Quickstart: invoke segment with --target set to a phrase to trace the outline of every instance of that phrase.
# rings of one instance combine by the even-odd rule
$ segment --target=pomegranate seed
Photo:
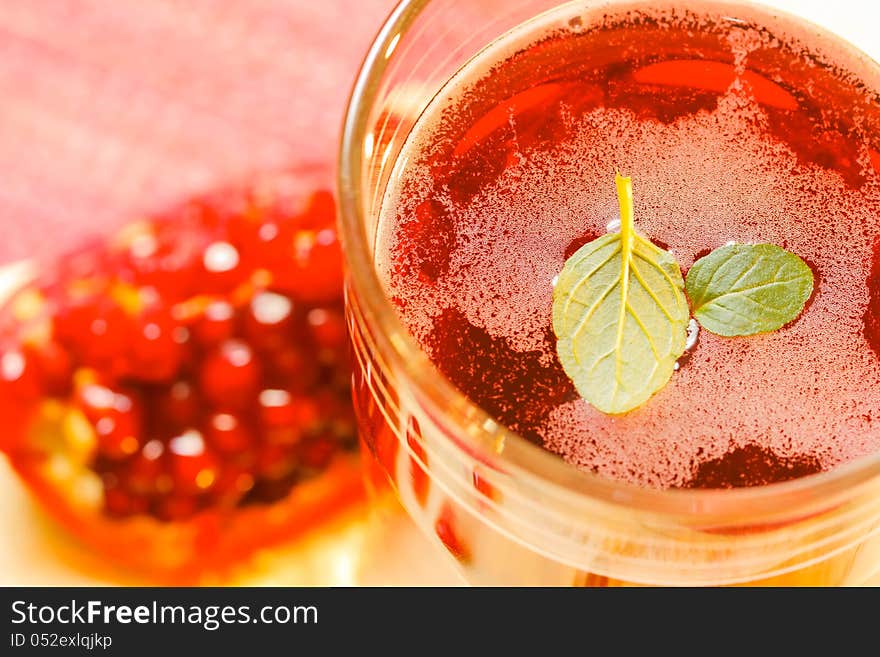
[[[194,429],[190,429],[172,438],[168,444],[168,458],[173,479],[175,493],[196,494],[209,490],[213,486],[218,474],[218,462],[205,444],[202,434]]]
[[[160,441],[154,439],[146,443],[141,450],[129,464],[125,471],[124,479],[126,487],[133,492],[144,495],[161,493],[161,478],[165,470],[162,458],[166,446]]]
[[[94,423],[108,413],[125,413],[134,412],[137,404],[133,393],[118,391],[96,382],[87,382],[77,387],[76,401],[88,419]]]
[[[40,395],[39,381],[32,365],[20,350],[10,349],[0,354],[0,416],[4,421],[4,429],[0,433],[0,449],[16,449],[23,446],[27,437],[26,428],[30,420],[30,415],[38,406]]]
[[[106,367],[125,352],[130,333],[130,319],[120,307],[108,299],[96,300],[93,304],[77,305],[70,308],[68,313],[60,316],[55,322],[55,332],[61,341],[71,347],[72,351],[82,362],[99,367]]]
[[[23,350],[27,358],[33,360],[40,375],[40,380],[44,392],[49,395],[59,397],[69,394],[72,384],[72,361],[66,349],[54,340],[50,340],[38,345],[25,345]]]
[[[318,363],[312,358],[307,356],[298,347],[287,345],[280,349],[269,353],[266,358],[269,371],[268,382],[275,386],[287,389],[293,392],[302,393],[312,390],[320,374]]]
[[[108,514],[113,517],[125,517],[145,512],[148,506],[147,500],[139,495],[128,492],[120,488],[105,488],[104,495],[104,507]]]
[[[215,497],[221,504],[228,505],[233,505],[237,503],[252,490],[255,484],[255,480],[252,474],[246,469],[242,467],[233,465],[225,465],[212,490]]]
[[[259,394],[259,402],[260,422],[263,433],[268,442],[282,444],[292,444],[297,442],[302,438],[303,434],[313,428],[318,418],[318,411],[317,404],[309,397],[295,396],[284,390],[266,389]]]
[[[305,441],[300,447],[299,452],[301,461],[304,466],[316,470],[324,469],[329,463],[339,448],[338,444],[330,437],[325,435]]]
[[[131,417],[127,415],[113,416],[108,415],[101,418],[94,424],[98,440],[98,450],[104,455],[113,459],[123,459],[137,452],[140,447],[140,442],[136,431],[138,427],[133,426],[132,422],[126,421]]]
[[[289,233],[289,222],[286,217],[270,213],[266,216],[262,216],[258,220],[241,225],[234,234],[243,246],[245,259],[258,263],[272,271],[283,268],[285,256],[284,244]]]
[[[85,342],[89,333],[91,324],[95,317],[95,307],[99,301],[93,296],[88,298],[75,300],[63,299],[58,311],[53,319],[53,336],[67,346],[75,347]]]
[[[209,244],[203,252],[201,265],[202,269],[199,276],[199,284],[204,292],[223,292],[231,289],[246,277],[240,253],[236,246],[226,241],[216,241]]]
[[[293,305],[288,297],[270,292],[262,292],[255,295],[252,299],[245,317],[245,334],[250,342],[258,349],[267,350],[278,350],[289,344],[294,336],[292,319]]]
[[[172,430],[181,430],[196,423],[200,413],[199,400],[193,385],[189,381],[183,380],[178,380],[158,394],[156,402],[157,418],[161,424]]]
[[[197,498],[193,496],[184,496],[174,495],[163,498],[154,505],[154,512],[156,516],[165,521],[170,522],[176,522],[188,520],[198,512],[199,508],[199,502]]]
[[[235,340],[230,340],[223,343],[203,361],[200,374],[200,386],[206,399],[218,408],[227,409],[245,408],[254,398],[259,386],[261,371],[253,353],[246,343]]]
[[[33,357],[22,350],[14,348],[6,351],[0,356],[0,382],[2,386],[4,395],[20,400],[36,399],[41,393],[41,380]]]
[[[321,303],[339,298],[343,287],[342,255],[336,232],[335,227],[327,227],[319,230],[303,229],[295,232],[291,240],[287,270],[275,272],[275,284],[281,289],[292,294],[295,298],[308,303]]]
[[[341,311],[331,308],[314,308],[307,313],[307,320],[311,335],[315,343],[321,348],[335,352],[344,348],[347,344],[347,331],[345,321]]]
[[[224,453],[231,454],[239,453],[249,449],[255,444],[254,435],[242,421],[236,415],[225,413],[216,413],[209,418],[206,429],[206,440],[211,446]]]
[[[236,310],[228,301],[218,300],[210,303],[206,306],[202,315],[197,321],[193,329],[195,339],[204,347],[210,347],[231,339],[235,333],[236,327]]]
[[[119,273],[120,278],[138,285],[149,286],[156,289],[161,297],[168,302],[188,296],[194,288],[201,262],[199,258],[203,238],[192,231],[169,223],[160,222],[153,225],[151,233],[140,236],[133,241],[124,257]]]
[[[286,390],[272,389],[264,389],[259,395],[258,399],[261,425],[266,428],[276,428],[296,424],[298,417],[291,395]]]
[[[336,204],[332,193],[328,190],[318,190],[310,196],[303,220],[303,225],[306,227],[319,229],[328,228],[335,228],[336,216]]]
[[[311,196],[303,213],[293,224],[285,226],[273,240],[273,250],[270,267],[274,277],[274,285],[285,292],[291,293],[298,300],[309,303],[322,303],[340,298],[342,289],[342,257],[335,226],[335,206],[330,191],[321,190]]]
[[[289,445],[279,444],[263,444],[258,451],[256,467],[258,473],[263,477],[273,480],[281,479],[288,475],[294,470],[297,463],[297,458],[295,453]]]
[[[171,380],[177,373],[183,359],[183,346],[175,332],[178,327],[167,315],[154,312],[146,314],[137,321],[130,341],[128,374],[147,382],[161,382]]]
[[[141,423],[142,413],[140,400],[132,394],[116,391],[96,383],[89,383],[80,387],[76,392],[77,404],[94,428],[97,436],[98,450],[103,456],[115,460],[123,459],[136,453],[141,448]]]

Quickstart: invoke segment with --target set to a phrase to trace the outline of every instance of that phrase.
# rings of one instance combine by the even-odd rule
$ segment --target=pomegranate
[[[347,335],[343,315],[341,262],[333,201],[323,169],[279,174],[242,189],[224,191],[190,201],[151,219],[130,224],[113,237],[63,258],[15,295],[3,309],[0,348],[0,400],[8,426],[0,444],[15,468],[59,520],[111,558],[169,581],[197,581],[205,572],[221,570],[258,548],[298,533],[362,494],[356,462],[355,425],[350,403]]]

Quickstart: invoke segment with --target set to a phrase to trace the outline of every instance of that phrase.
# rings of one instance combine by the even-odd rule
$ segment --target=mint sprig
[[[560,362],[581,396],[597,409],[608,414],[624,413],[641,405],[668,383],[676,362],[684,351],[689,312],[685,291],[690,299],[695,319],[710,332],[723,336],[743,336],[776,330],[799,316],[813,289],[813,273],[800,257],[774,244],[727,244],[695,262],[683,282],[680,267],[670,252],[664,251],[635,231],[631,179],[617,174],[616,179],[621,218],[621,232],[608,234],[584,245],[567,260],[555,284],[553,298],[553,325]]]
[[[777,330],[800,314],[813,291],[813,274],[809,267],[800,257],[774,244],[728,244],[697,260],[688,272],[686,279],[686,290],[692,305],[694,316],[705,329],[722,336],[745,336]]]
[[[673,256],[634,231],[631,179],[618,174],[616,178],[621,211],[621,232],[605,235],[583,246],[566,262],[554,288],[553,327],[558,338],[557,352],[564,369],[581,395],[600,411],[611,414],[623,413],[640,405],[669,381],[676,361],[684,351],[689,313],[680,269]]]

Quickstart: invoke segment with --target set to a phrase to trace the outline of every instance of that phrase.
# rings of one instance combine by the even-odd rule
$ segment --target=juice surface
[[[725,487],[759,485],[816,473],[880,449],[880,293],[880,170],[878,96],[864,81],[874,65],[783,18],[766,23],[750,10],[732,16],[710,3],[631,5],[588,13],[573,3],[518,28],[465,65],[425,110],[397,161],[386,195],[377,236],[376,265],[403,321],[438,368],[457,387],[501,423],[586,470],[649,487]],[[803,257],[815,275],[814,293],[800,317],[777,332],[745,338],[722,338],[701,330],[667,386],[641,407],[621,416],[604,415],[579,397],[557,359],[551,321],[552,286],[567,257],[585,243],[615,228],[618,212],[612,176],[617,168],[634,179],[636,230],[673,253],[685,272],[697,258],[730,241],[775,243]]]

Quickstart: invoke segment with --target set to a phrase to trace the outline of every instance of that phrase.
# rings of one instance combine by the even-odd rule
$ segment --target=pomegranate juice
[[[880,206],[880,107],[877,92],[861,82],[873,64],[840,46],[804,41],[802,29],[787,31],[783,20],[773,30],[696,5],[623,5],[588,23],[573,15],[571,4],[525,23],[471,60],[424,110],[399,157],[384,200],[376,248],[377,267],[403,321],[443,375],[498,421],[584,470],[644,486],[722,488],[765,484],[820,472],[880,449]],[[771,242],[800,255],[813,271],[816,288],[802,315],[779,331],[734,340],[695,330],[671,382],[643,406],[618,417],[599,413],[578,395],[557,358],[550,316],[554,280],[568,257],[583,244],[615,228],[618,212],[613,179],[615,168],[633,177],[637,229],[654,243],[671,251],[685,272],[697,258],[728,242]]]

